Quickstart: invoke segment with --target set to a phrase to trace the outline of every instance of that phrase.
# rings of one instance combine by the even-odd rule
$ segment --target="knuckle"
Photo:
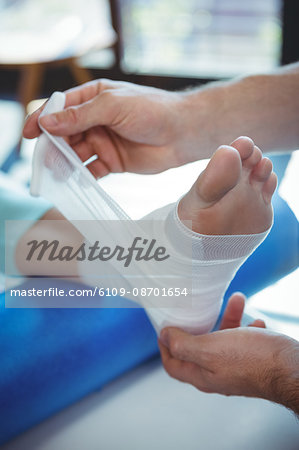
[[[217,148],[218,152],[220,150],[224,150],[228,148],[228,145],[223,145],[225,144],[221,145]]]
[[[115,88],[113,87],[117,86],[117,82],[104,78],[102,78],[97,81],[98,87],[98,92],[101,93],[105,92],[105,90]]]
[[[104,86],[110,83],[111,81],[109,79],[105,78],[100,78],[99,80],[98,78],[98,83],[103,86]]]
[[[111,99],[114,95],[114,94],[113,90],[109,89],[107,89],[103,90],[100,94],[100,99],[106,101],[110,101]]]
[[[179,339],[175,338],[171,338],[169,342],[169,349],[171,354],[175,357],[179,358],[182,352],[182,345]]]
[[[79,109],[74,107],[71,107],[66,110],[67,118],[67,120],[71,123],[75,125],[78,124],[79,120]]]

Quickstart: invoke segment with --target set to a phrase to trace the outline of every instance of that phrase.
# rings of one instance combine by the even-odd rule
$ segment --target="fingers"
[[[206,370],[195,364],[191,362],[182,361],[174,358],[171,354],[167,347],[165,347],[159,340],[159,346],[161,355],[161,359],[164,367],[169,376],[183,382],[191,384],[202,391],[207,392],[212,392],[209,388],[206,379]]]
[[[266,325],[264,321],[260,319],[256,319],[256,320],[247,326],[251,327],[264,328],[266,328]]]
[[[45,107],[47,100],[46,100],[42,106],[37,109],[34,113],[27,117],[24,125],[23,134],[24,137],[30,139],[37,137],[41,134],[41,131],[38,124],[38,118],[41,113]]]
[[[161,355],[162,362],[165,369],[169,375],[181,381],[187,381],[188,378],[189,380],[188,369],[187,372],[185,368],[187,364],[189,364],[174,358],[167,347],[162,344],[161,341],[158,341]]]
[[[66,91],[65,90],[66,97],[65,108],[82,104],[92,99],[98,95],[105,87],[104,80],[94,80],[89,82],[82,85],[77,86]]]
[[[66,138],[70,146],[73,147],[81,142],[83,142],[85,137],[84,133],[79,133],[74,135],[73,135]]]
[[[112,172],[110,170],[104,162],[98,159],[94,161],[87,166],[91,173],[96,179],[101,178]]]
[[[208,358],[210,343],[214,340],[212,335],[194,336],[180,329],[172,327],[167,327],[162,330],[160,334],[160,342],[166,347],[167,347],[172,357],[179,360],[191,362],[209,370],[208,362]]]
[[[71,106],[58,113],[47,115],[41,118],[40,122],[42,126],[46,128],[49,132],[58,136],[67,136],[83,132],[95,126],[112,125],[118,112],[115,101],[112,96],[110,91],[105,91],[92,99],[77,106]]]
[[[235,371],[233,366],[240,367],[239,361],[243,359],[246,365],[246,344],[250,335],[246,329],[224,330],[227,328],[236,328],[240,326],[244,308],[245,298],[243,294],[239,293],[235,293],[229,300],[221,325],[222,331],[215,332],[207,335],[193,336],[177,328],[169,327],[163,329],[160,335],[159,344],[163,365],[167,373],[172,377],[180,381],[191,384],[201,391],[208,392],[217,392],[229,394],[236,393],[236,387],[234,382],[232,382]],[[249,327],[265,328],[265,323],[261,320],[257,319]],[[252,330],[252,336],[260,332]],[[231,371],[232,379],[226,375]],[[244,388],[242,384],[240,392],[243,392]]]
[[[76,87],[66,91],[66,102],[65,107],[67,108],[77,106],[90,101],[106,89],[112,90],[118,86],[119,83],[108,80],[103,79],[101,80],[95,80]],[[28,117],[25,123],[23,131],[23,136],[26,138],[31,139],[39,136],[41,132],[38,123],[38,119],[45,106],[45,103],[36,111]],[[52,131],[49,129],[50,133]]]
[[[232,295],[229,300],[226,309],[220,326],[220,330],[240,327],[245,305],[246,298],[243,293],[237,292]],[[265,322],[261,319],[257,319],[252,323],[248,326],[253,327],[262,328],[266,328]]]
[[[229,328],[235,328],[240,327],[243,314],[245,303],[245,296],[241,293],[234,293],[230,298],[227,305],[220,327],[221,330]]]
[[[102,177],[112,172],[124,172],[124,164],[122,159],[120,147],[118,144],[117,138],[112,136],[105,127],[93,127],[85,133],[80,133],[69,138],[70,144],[81,160],[85,162],[94,156],[98,156],[96,160],[94,157],[94,161],[89,163],[87,167],[96,178]]]

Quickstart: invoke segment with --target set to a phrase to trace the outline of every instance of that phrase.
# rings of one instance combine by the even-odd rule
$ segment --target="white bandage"
[[[129,240],[142,232],[159,237],[172,256],[168,267],[173,277],[179,277],[183,289],[184,280],[188,280],[192,288],[191,297],[173,298],[173,304],[164,304],[161,298],[161,306],[143,297],[128,297],[141,303],[145,308],[158,334],[165,325],[178,326],[193,333],[205,333],[212,329],[217,319],[225,290],[241,264],[265,238],[268,232],[254,235],[224,236],[206,236],[195,233],[180,221],[177,214],[177,204],[169,205],[154,212],[145,217],[146,222],[132,221],[119,205],[102,189],[69,145],[61,138],[50,134],[41,127],[43,132],[36,145],[33,161],[33,172],[31,186],[32,195],[44,197],[56,206],[65,217],[76,226],[87,241],[94,242],[100,232],[113,240],[113,232],[107,221],[112,220],[122,221],[124,236]],[[119,276],[121,271],[121,265],[111,263],[110,270],[118,275],[106,287],[117,287],[118,282],[127,288],[142,289],[145,279],[149,279],[153,287],[171,288],[171,281],[168,277],[164,282],[159,275],[159,264],[142,265],[134,261],[137,276],[130,278],[124,277],[123,281]],[[65,94],[54,92],[41,115],[57,112],[64,108]],[[88,264],[84,264],[78,269],[84,281],[92,284]],[[93,225],[88,224],[87,220],[93,220]]]
[[[152,219],[153,227],[157,224],[165,224],[160,232],[168,248],[172,246],[182,257],[186,256],[185,263],[181,267],[182,274],[187,276],[192,272],[192,308],[186,308],[162,309],[156,308],[148,311],[153,322],[157,324],[157,328],[161,329],[166,326],[177,326],[195,334],[201,334],[210,331],[214,326],[219,314],[224,294],[228,286],[239,268],[253,251],[257,248],[266,237],[270,230],[259,234],[247,235],[203,235],[193,231],[181,222],[178,216],[178,202],[160,209],[148,215],[145,219]],[[192,257],[190,262],[190,246]]]

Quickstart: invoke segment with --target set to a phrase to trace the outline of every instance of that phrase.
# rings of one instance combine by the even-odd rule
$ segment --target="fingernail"
[[[57,120],[56,115],[52,114],[51,115],[47,115],[41,118],[41,121],[42,125],[46,128],[51,127],[56,127],[58,125],[58,121]]]
[[[169,345],[168,339],[169,339],[167,330],[163,329],[162,330],[160,333],[159,339],[163,345],[167,347],[168,349]]]

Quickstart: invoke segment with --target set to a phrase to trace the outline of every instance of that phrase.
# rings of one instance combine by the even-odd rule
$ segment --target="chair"
[[[101,49],[109,47],[115,43],[116,35],[111,25],[109,3],[105,0],[98,0],[88,1],[88,9],[83,2],[64,2],[64,7],[60,11],[59,1],[51,0],[41,2],[37,0],[20,0],[1,10],[0,27],[0,69],[12,69],[20,71],[20,80],[18,84],[17,97],[23,106],[25,111],[28,103],[37,98],[43,81],[46,69],[50,67],[65,66],[69,68],[76,83],[80,84],[92,80],[89,71],[78,64],[78,59],[93,49]],[[65,13],[65,3],[70,5],[69,12]],[[28,20],[32,17],[32,22]]]

